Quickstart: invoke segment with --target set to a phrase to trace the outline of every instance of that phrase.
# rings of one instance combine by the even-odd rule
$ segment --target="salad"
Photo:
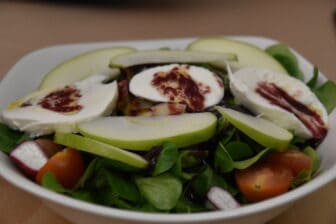
[[[311,80],[305,80],[295,55],[286,45],[279,43],[264,49],[239,41],[222,38],[203,38],[194,41],[185,49],[170,49],[138,50],[127,47],[115,47],[94,50],[67,60],[47,73],[36,91],[11,103],[1,112],[0,135],[0,150],[7,154],[20,171],[34,182],[53,191],[84,201],[122,209],[146,212],[177,213],[190,213],[217,210],[228,210],[281,195],[311,180],[320,170],[320,158],[316,149],[329,131],[328,115],[336,106],[330,96],[336,95],[336,84],[329,80],[323,83],[318,82],[319,71],[314,67]]]

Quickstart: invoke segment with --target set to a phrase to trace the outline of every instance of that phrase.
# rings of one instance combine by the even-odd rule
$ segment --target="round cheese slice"
[[[2,113],[2,118],[6,124],[13,128],[30,133],[33,137],[49,134],[56,131],[69,132],[77,132],[77,123],[94,119],[101,116],[109,115],[115,107],[118,97],[118,87],[115,81],[106,85],[102,82],[107,78],[102,75],[95,75],[73,84],[50,90],[43,90],[35,92],[24,98],[11,103]]]
[[[325,135],[327,130],[328,116],[325,108],[312,91],[301,81],[286,74],[276,73],[266,69],[252,67],[248,67],[239,70],[232,74],[229,71],[230,89],[237,102],[245,106],[257,115],[269,120],[281,127],[294,132],[294,134],[303,138],[321,138]]]
[[[184,103],[193,111],[201,111],[220,102],[224,95],[224,88],[223,81],[213,72],[203,67],[183,64],[168,64],[170,65],[157,66],[143,71],[135,75],[131,80],[129,86],[130,92],[136,96],[155,102],[167,102]]]

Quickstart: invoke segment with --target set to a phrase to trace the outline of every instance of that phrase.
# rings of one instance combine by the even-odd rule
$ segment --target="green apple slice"
[[[119,116],[115,117],[105,117],[79,124],[78,127],[81,134],[118,147],[133,150],[149,150],[154,146],[161,145],[163,142],[168,141],[175,143],[179,147],[183,147],[193,145],[210,139],[215,133],[217,118],[212,114],[208,112],[198,113],[175,115],[162,116],[144,117]]]
[[[120,72],[119,69],[112,69],[108,66],[111,58],[121,54],[129,53],[135,51],[134,49],[126,47],[114,47],[112,48],[105,48],[87,52],[69,59],[58,65],[48,72],[45,76],[40,84],[39,89],[54,88],[54,87],[63,86],[84,79],[89,76],[95,74],[101,74],[106,75],[111,79],[119,75]]]
[[[235,127],[260,144],[266,147],[270,147],[275,149],[279,151],[285,151],[293,137],[292,133],[280,127],[269,121],[262,118],[256,117],[233,110],[228,108],[224,108],[219,106],[214,107],[222,114],[222,116],[235,126]]]
[[[118,161],[132,166],[138,168],[146,168],[149,162],[142,157],[132,152],[127,151],[114,146],[103,143],[92,139],[74,134],[68,133],[56,132],[55,134],[54,141],[59,144],[97,155],[103,157]]]
[[[238,62],[231,64],[236,68],[248,67],[250,66],[263,68],[267,68],[280,73],[287,74],[286,70],[280,63],[267,53],[258,47],[248,43],[229,39],[223,38],[217,37],[219,38],[205,38],[199,39],[191,43],[187,48],[188,50],[195,51],[213,52],[232,53],[236,54],[238,58]]]
[[[132,52],[128,54],[119,55],[111,59],[110,64],[111,67],[115,67],[122,68],[136,65],[147,64],[156,64],[179,63],[206,63],[211,64],[218,67],[226,68],[227,61],[232,61],[237,60],[236,54],[227,53],[201,52],[196,52],[177,50],[148,50],[146,51],[142,51]]]

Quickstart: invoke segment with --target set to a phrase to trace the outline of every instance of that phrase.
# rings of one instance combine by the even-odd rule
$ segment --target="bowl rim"
[[[125,220],[148,222],[192,222],[211,221],[231,219],[259,213],[270,210],[274,208],[286,205],[303,197],[322,187],[336,178],[336,162],[332,167],[318,175],[311,181],[282,195],[256,203],[251,204],[235,209],[224,211],[214,211],[198,213],[184,214],[173,214],[151,213],[140,212],[115,208],[99,205],[78,200],[46,189],[34,183],[20,173],[17,169],[9,160],[5,154],[0,152],[0,175],[6,180],[15,186],[25,191],[45,200],[70,208],[96,215],[112,218],[117,218]],[[62,47],[67,47],[76,45],[80,46],[96,43],[82,43],[76,44],[57,45],[45,48],[39,49],[29,53],[19,60],[5,76],[0,83],[0,89],[3,83],[14,70],[17,65],[37,54],[41,52]],[[189,38],[168,39],[148,40],[137,40],[125,42],[121,41],[107,42],[99,42],[103,44],[114,43],[112,44],[137,43],[154,41],[178,41],[188,43],[195,39],[195,37]],[[256,36],[225,36],[225,37],[243,40],[247,41],[251,40],[266,41],[275,43],[279,41],[268,38]],[[292,49],[297,56],[299,61],[304,64],[312,67],[312,64],[297,52]],[[336,109],[330,116],[336,117]],[[326,77],[321,73],[322,79]]]

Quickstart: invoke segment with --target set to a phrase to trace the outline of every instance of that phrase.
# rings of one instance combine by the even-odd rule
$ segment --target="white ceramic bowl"
[[[194,214],[156,214],[136,212],[105,207],[80,201],[55,193],[43,188],[24,177],[9,160],[5,154],[0,153],[0,175],[11,183],[27,192],[32,194],[44,201],[46,205],[60,215],[75,223],[87,224],[96,223],[104,224],[109,223],[198,223],[254,224],[259,223],[263,223],[271,219],[291,206],[293,202],[318,189],[332,180],[336,177],[336,152],[335,148],[336,142],[336,111],[330,116],[332,124],[328,136],[318,150],[322,158],[322,172],[311,181],[287,193],[277,197],[229,211],[218,211]],[[113,46],[131,46],[140,49],[154,49],[162,47],[166,47],[182,49],[195,38],[190,38],[186,39],[177,39],[134,41],[78,44],[55,46],[38,50],[31,53],[22,58],[7,74],[0,84],[0,111],[10,102],[36,89],[44,74],[57,64],[66,59],[82,52],[98,48]],[[229,37],[251,43],[263,48],[275,43],[276,41],[260,37],[242,36]],[[300,66],[306,76],[306,80],[310,78],[313,68],[311,63],[310,63],[296,52]],[[324,81],[323,76],[319,81]]]

